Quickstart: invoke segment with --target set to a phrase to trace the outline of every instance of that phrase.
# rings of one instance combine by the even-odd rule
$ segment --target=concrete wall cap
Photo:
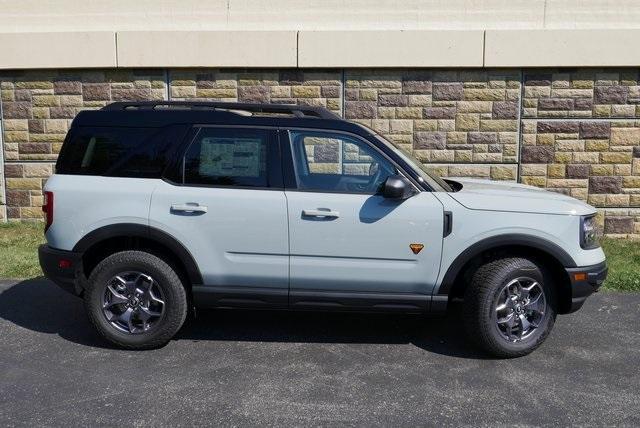
[[[483,62],[483,32],[478,30],[472,31],[462,31],[451,30],[447,31],[299,31],[298,58],[300,67],[445,67],[451,66],[472,67],[481,67]]]
[[[584,29],[577,30],[487,30],[485,38],[485,67],[547,67],[570,66],[637,66],[640,62],[640,50],[631,48],[637,45],[640,38],[640,29]]]
[[[150,31],[128,32],[118,32],[117,42],[118,46],[118,67],[125,67],[293,67],[297,66],[296,50],[297,36],[295,31]]]
[[[629,49],[640,41],[640,29],[546,29],[542,30],[436,30],[319,31],[162,31],[0,33],[0,69],[112,68],[159,67],[290,67],[313,68],[339,67],[349,68],[386,67],[578,67],[637,66],[640,62],[640,50]]]
[[[116,45],[114,32],[50,32],[45,33],[0,33],[0,69],[33,69],[114,67],[116,66]]]

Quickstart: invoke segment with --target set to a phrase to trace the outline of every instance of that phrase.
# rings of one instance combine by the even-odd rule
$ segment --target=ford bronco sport
[[[389,311],[429,313],[443,312],[451,301],[461,301],[468,337],[491,354],[507,358],[527,354],[540,345],[550,333],[557,315],[576,311],[607,277],[605,258],[596,237],[594,208],[571,197],[520,184],[469,179],[442,179],[427,171],[417,159],[393,146],[370,128],[344,120],[324,108],[292,105],[186,102],[113,103],[100,110],[80,112],[73,122],[59,155],[55,173],[45,185],[46,243],[39,250],[40,263],[46,276],[68,291],[83,298],[91,322],[103,337],[121,347],[135,349],[158,347],[178,333],[191,307]]]

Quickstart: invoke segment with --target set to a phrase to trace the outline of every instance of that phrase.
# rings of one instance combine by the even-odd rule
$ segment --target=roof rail
[[[302,105],[278,104],[239,103],[229,102],[186,101],[137,101],[135,102],[114,102],[102,108],[105,111],[146,110],[167,109],[175,106],[181,108],[194,110],[201,109],[223,110],[231,112],[236,111],[244,111],[254,113],[270,113],[291,114],[296,117],[304,118],[308,117],[326,119],[342,120],[342,118],[334,113],[323,107],[319,107]]]

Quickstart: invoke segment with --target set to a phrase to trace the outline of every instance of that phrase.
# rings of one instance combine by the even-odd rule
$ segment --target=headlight
[[[596,219],[595,215],[581,217],[580,226],[580,244],[583,249],[591,249],[599,247],[598,237],[597,236]]]

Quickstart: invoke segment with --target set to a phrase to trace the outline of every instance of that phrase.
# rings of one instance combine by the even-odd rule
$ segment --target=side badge
[[[423,244],[413,243],[409,245],[413,253],[417,255],[424,247],[424,245]]]

